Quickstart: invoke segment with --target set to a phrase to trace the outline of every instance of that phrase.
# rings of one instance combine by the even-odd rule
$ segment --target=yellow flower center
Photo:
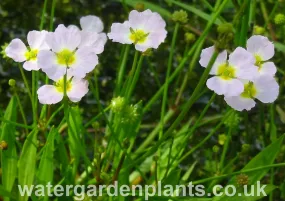
[[[257,93],[257,89],[256,88],[252,82],[250,82],[244,85],[244,91],[241,95],[241,97],[246,98],[253,98],[255,97]]]
[[[64,93],[64,78],[63,78],[59,80],[55,83],[55,84],[57,91],[61,93]],[[66,87],[66,92],[70,91],[72,88],[71,80],[67,80]]]
[[[75,61],[75,57],[73,52],[67,49],[63,49],[61,52],[57,53],[57,60],[58,64],[62,65],[66,65],[68,66],[72,65]]]
[[[30,50],[25,53],[26,60],[29,61],[35,61],[37,58],[38,50],[36,49],[32,49],[34,50]]]
[[[258,55],[254,55],[255,57],[255,66],[257,66],[259,71],[260,70],[261,70],[262,65],[263,61],[262,63],[262,58]]]
[[[221,65],[218,67],[218,75],[223,79],[228,80],[232,79],[236,77],[235,75],[235,71],[236,71],[234,67],[230,66],[226,63]]]
[[[134,30],[131,28],[130,27],[131,33],[129,37],[132,42],[133,40],[133,43],[137,44],[141,44],[145,42],[149,33],[146,33],[145,31],[138,29],[139,30]]]

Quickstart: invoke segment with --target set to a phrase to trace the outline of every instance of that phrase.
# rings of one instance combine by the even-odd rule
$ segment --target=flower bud
[[[214,144],[213,148],[212,148],[214,153],[218,153],[220,149],[219,146],[215,145]]]
[[[188,22],[188,15],[186,11],[182,10],[178,11],[175,11],[172,15],[172,20],[175,22],[179,23],[184,24]]]
[[[218,141],[220,145],[224,145],[225,142],[227,138],[228,137],[224,134],[222,134],[218,136]]]
[[[276,15],[274,19],[275,24],[278,25],[284,25],[285,23],[285,15],[280,13]]]
[[[227,127],[232,128],[233,128],[239,125],[240,119],[239,114],[235,112],[233,112],[226,120],[224,123]]]
[[[244,174],[241,174],[236,177],[237,183],[239,186],[243,186],[248,185],[249,181],[249,179],[248,175]]]
[[[230,23],[226,23],[219,25],[217,29],[218,34],[218,39],[215,45],[215,46],[219,51],[223,51],[224,49],[228,49],[228,48],[232,41],[234,37],[233,25]]]
[[[136,10],[140,12],[144,11],[145,10],[145,6],[144,3],[136,3],[135,7],[135,11]]]
[[[136,105],[129,105],[131,106],[126,106],[123,112],[122,124],[123,123],[135,122],[136,121],[138,117],[138,113],[137,109],[138,109]]]
[[[186,43],[191,43],[195,41],[196,40],[196,36],[192,33],[187,32],[186,34],[185,32],[185,39]]]
[[[250,145],[248,144],[243,144],[242,147],[242,151],[240,151],[244,154],[248,153],[250,150]]]
[[[8,148],[8,143],[5,141],[1,141],[0,144],[0,149],[3,150],[7,150]]]
[[[111,102],[111,110],[115,113],[119,113],[124,110],[124,109],[126,105],[125,99],[124,98],[119,96],[120,97],[113,98]]]
[[[8,82],[9,86],[14,87],[16,85],[16,81],[14,79],[10,79]]]
[[[256,35],[263,35],[265,32],[265,28],[257,25],[255,25],[254,28],[253,33]]]

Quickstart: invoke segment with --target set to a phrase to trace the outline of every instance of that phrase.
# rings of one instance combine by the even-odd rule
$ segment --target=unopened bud
[[[238,113],[237,112],[233,112],[226,120],[224,123],[227,127],[232,128],[238,126],[240,122],[240,118]]]
[[[227,138],[228,137],[224,134],[222,134],[218,136],[218,141],[220,145],[224,145],[225,142]]]
[[[126,105],[125,99],[122,97],[115,97],[117,98],[113,98],[111,102],[111,109],[114,113],[118,113],[124,110],[124,109]]]
[[[237,183],[239,186],[243,186],[248,185],[249,181],[249,179],[248,175],[242,174],[241,174],[236,177],[237,181]]]
[[[1,54],[3,58],[8,58],[8,57],[5,50],[6,50],[7,46],[10,44],[6,43],[5,44],[1,46],[1,50],[0,54]]]
[[[257,25],[256,26],[255,24],[254,29],[253,31],[255,35],[263,35],[265,32],[265,28]]]
[[[191,33],[187,32],[186,34],[185,32],[185,39],[186,43],[191,43],[195,41],[196,37],[193,33]]]
[[[278,25],[284,25],[285,23],[285,15],[280,13],[281,14],[277,14],[274,19],[275,24]]]
[[[172,20],[175,22],[179,23],[184,24],[188,22],[188,15],[186,11],[182,10],[178,11],[175,11],[172,15]]]
[[[136,3],[135,7],[135,11],[136,10],[141,12],[145,10],[145,6],[144,3]]]
[[[220,149],[219,146],[215,145],[216,146],[212,146],[214,147],[212,148],[214,153],[218,153]]]
[[[5,141],[1,141],[0,144],[0,149],[3,150],[7,150],[8,148],[8,143]]]
[[[232,41],[234,37],[233,25],[230,23],[225,23],[218,26],[217,30],[219,34],[218,39],[215,45],[215,46],[219,51],[223,51],[224,49],[228,49],[228,48]]]
[[[16,81],[14,79],[10,79],[8,82],[9,86],[14,87],[16,85]]]
[[[242,151],[240,151],[244,154],[249,152],[250,150],[250,145],[248,144],[243,144],[242,147]]]

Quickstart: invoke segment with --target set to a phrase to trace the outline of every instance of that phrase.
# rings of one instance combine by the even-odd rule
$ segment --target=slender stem
[[[140,73],[142,65],[142,64],[144,57],[142,54],[139,59],[139,60],[135,73],[130,86],[129,89],[128,93],[127,94],[127,99],[128,101],[131,96],[136,86],[137,82],[139,78]]]
[[[273,41],[276,41],[277,39],[276,35],[274,31],[274,29],[270,21],[270,18],[269,18],[266,6],[263,0],[260,0],[260,4],[262,13],[266,24],[268,29],[269,29],[270,34]]]
[[[52,31],[53,30],[54,22],[54,17],[56,4],[57,0],[53,0],[52,3],[52,7],[51,11],[50,18],[49,30]]]
[[[7,120],[2,117],[0,117],[0,120],[6,123],[8,123],[18,127],[21,127],[27,129],[32,129],[30,130],[34,129],[34,126],[30,126],[22,124],[8,120]]]
[[[224,166],[224,163],[227,151],[228,151],[229,144],[231,140],[232,132],[233,129],[230,127],[228,131],[226,141],[224,145],[223,150],[220,161],[219,169],[222,170]]]
[[[126,82],[124,86],[124,93],[126,96],[129,91],[130,86],[132,82],[133,76],[135,72],[137,64],[139,53],[138,51],[135,51],[135,53],[132,66],[131,70],[128,75]]]
[[[179,23],[176,23],[175,26],[173,35],[171,45],[170,54],[169,56],[167,69],[165,85],[164,90],[162,102],[161,113],[161,118],[160,116],[161,122],[161,130],[159,134],[159,139],[161,138],[163,134],[164,124],[164,119],[166,107],[168,91],[168,80],[170,75],[171,69],[173,62],[173,58],[175,47],[177,37],[179,28]]]
[[[89,121],[86,123],[84,127],[87,128],[88,127],[100,117],[104,114],[101,112],[98,114]],[[111,109],[111,106],[110,106],[106,108],[104,110],[105,113]]]
[[[39,29],[42,30],[43,30],[43,29],[45,22],[45,17],[47,5],[48,0],[45,0],[44,3],[44,4],[41,16],[41,20]]]
[[[50,124],[56,115],[63,109],[64,109],[64,105],[62,105],[58,108],[57,109],[57,110],[53,112],[51,116],[48,120],[48,121],[45,126],[47,128]]]
[[[179,159],[178,164],[182,162],[184,160],[190,155],[203,145],[204,145],[204,143],[210,139],[216,132],[224,123],[224,121],[227,119],[225,118],[208,134],[200,143],[199,143],[185,154]],[[230,112],[226,114],[225,117],[228,117],[229,116],[231,112]]]
[[[264,166],[251,169],[244,170],[238,171],[231,173],[218,176],[207,178],[199,180],[192,182],[193,185],[199,184],[214,180],[219,179],[225,178],[231,176],[238,175],[244,173],[244,174],[247,173],[258,171],[260,170],[273,168],[278,167],[284,167],[285,165],[285,163],[277,163],[279,164],[275,164]]]
[[[20,64],[19,67],[23,80],[27,91],[31,101],[32,105],[33,108],[33,100],[31,92],[29,85],[27,81],[27,79],[23,70],[23,68]]]
[[[25,113],[20,99],[19,97],[16,89],[14,89],[16,98],[18,103],[19,107],[22,117],[23,121],[25,125],[28,125],[27,122]],[[26,130],[26,133],[28,133],[28,130]]]
[[[123,78],[125,71],[128,55],[129,55],[130,45],[126,45],[125,49],[124,47],[123,58],[121,62],[120,61],[119,71],[118,73],[116,87],[115,92],[116,96],[118,96],[120,92],[122,86],[123,80]]]

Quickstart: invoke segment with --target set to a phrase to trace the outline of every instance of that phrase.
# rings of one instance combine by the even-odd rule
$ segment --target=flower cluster
[[[279,86],[274,77],[276,72],[276,68],[273,62],[268,61],[274,56],[274,45],[265,36],[255,35],[248,39],[247,44],[247,48],[237,47],[228,57],[226,50],[222,51],[218,56],[210,72],[213,77],[208,79],[207,83],[207,87],[219,95],[224,95],[224,98],[228,105],[238,111],[247,110],[251,110],[256,104],[255,99],[257,99],[264,103],[272,103],[277,99],[279,92]],[[199,63],[206,68],[215,50],[214,46],[203,50],[201,56]]]
[[[56,28],[54,32],[40,31],[30,31],[27,36],[28,47],[24,42],[17,38],[11,41],[9,45],[5,48],[5,54],[16,62],[24,62],[23,67],[26,71],[36,70],[34,71],[42,70],[50,79],[54,81],[54,85],[45,85],[38,89],[37,95],[41,104],[54,104],[60,102],[66,93],[71,102],[79,102],[88,92],[88,82],[83,78],[95,68],[98,63],[98,55],[104,51],[104,47],[107,41],[107,36],[103,31],[103,23],[98,17],[89,15],[81,18],[80,23],[81,29],[74,25],[65,26],[61,24]],[[130,12],[129,20],[122,24],[114,23],[111,28],[111,33],[108,34],[109,38],[116,42],[124,44],[135,44],[136,49],[143,52],[150,48],[157,48],[166,38],[165,22],[158,13],[147,10],[143,12],[134,11]]]

